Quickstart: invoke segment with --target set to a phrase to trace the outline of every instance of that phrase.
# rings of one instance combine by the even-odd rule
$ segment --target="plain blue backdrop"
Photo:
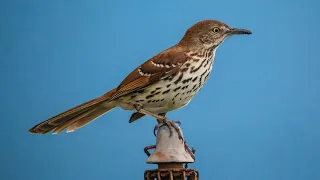
[[[213,72],[204,87],[188,106],[167,115],[171,119],[181,121],[185,137],[190,145],[196,148],[196,162],[189,167],[198,169],[202,180],[320,180],[320,174],[320,74],[319,35],[320,23],[319,18],[320,0],[233,0],[223,1],[205,0],[189,1],[185,0],[137,1],[96,1],[2,0],[0,4],[0,64],[1,102],[0,180],[38,180],[75,179],[79,180],[96,179],[143,179],[143,171],[157,166],[145,164],[147,158],[143,151],[143,147],[156,143],[152,131],[157,122],[148,116],[132,124],[127,123],[131,113],[118,108],[83,128],[73,133],[62,133],[58,135],[33,135],[26,133],[33,125],[74,106],[98,96],[115,87],[137,66],[159,52],[177,43],[189,27],[200,20],[215,19],[222,21],[233,27],[248,28],[254,33],[250,36],[235,36],[224,42],[217,51]]]

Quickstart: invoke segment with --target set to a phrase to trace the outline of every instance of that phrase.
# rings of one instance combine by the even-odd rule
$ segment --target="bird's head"
[[[187,30],[184,36],[180,42],[180,44],[182,44],[190,46],[203,46],[207,48],[215,48],[219,46],[224,40],[233,35],[248,34],[252,34],[252,32],[246,29],[232,28],[229,26],[219,21],[215,20],[205,20],[199,22],[195,24]]]

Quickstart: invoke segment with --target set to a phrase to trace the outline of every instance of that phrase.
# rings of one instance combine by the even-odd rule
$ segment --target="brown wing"
[[[148,86],[155,83],[164,78],[172,75],[178,72],[181,66],[187,61],[187,57],[184,51],[179,48],[175,46],[158,54],[141,65],[128,75],[120,84],[117,88],[111,99],[115,99],[127,94],[143,89]]]

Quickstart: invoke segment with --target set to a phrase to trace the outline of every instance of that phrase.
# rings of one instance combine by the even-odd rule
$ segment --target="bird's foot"
[[[163,118],[158,118],[158,124],[159,125],[155,126],[154,130],[154,134],[156,137],[156,131],[163,125],[167,125],[169,128],[170,133],[169,137],[171,137],[173,132],[171,128],[173,128],[177,131],[179,139],[183,140],[183,138],[180,130],[178,126],[177,125],[177,124],[181,125],[181,122],[177,120],[178,121],[171,121],[166,118],[167,117],[161,117]]]
[[[158,124],[154,129],[154,135],[157,129],[158,130],[162,123],[168,126],[170,131],[170,133],[169,137],[171,137],[172,133],[171,127],[172,128],[173,128],[177,131],[179,139],[183,140],[183,138],[181,132],[179,128],[176,124],[176,123],[180,125],[181,125],[181,122],[179,121],[171,121],[165,117],[165,116],[153,113],[148,111],[144,109],[142,105],[138,103],[133,104],[133,105],[137,112],[147,115],[149,115],[157,119],[158,120]]]

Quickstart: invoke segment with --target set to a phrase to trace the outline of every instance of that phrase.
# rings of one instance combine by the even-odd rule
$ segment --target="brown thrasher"
[[[158,121],[158,125],[163,123],[177,130],[177,125],[165,117],[166,113],[177,109],[187,105],[202,87],[208,78],[212,68],[217,47],[226,39],[232,35],[239,34],[251,34],[251,31],[243,29],[233,28],[217,20],[205,20],[197,23],[188,29],[179,43],[161,52],[139,66],[134,70],[122,81],[118,87],[101,96],[77,106],[36,125],[29,130],[30,133],[44,134],[53,130],[54,135],[67,128],[67,132],[72,132],[84,126],[114,108],[119,106],[124,109],[134,111],[129,121],[131,123],[146,115],[154,116]]]

